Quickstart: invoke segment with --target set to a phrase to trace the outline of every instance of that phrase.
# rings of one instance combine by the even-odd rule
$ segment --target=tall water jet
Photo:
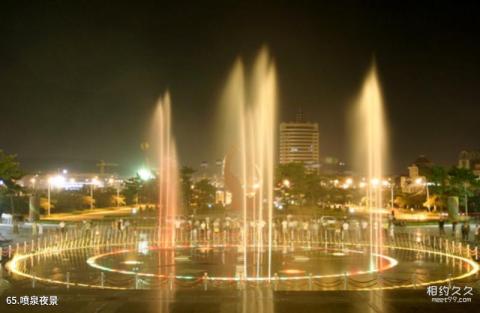
[[[228,142],[224,168],[225,181],[226,187],[232,194],[232,210],[239,213],[243,221],[243,237],[242,241],[243,259],[243,274],[246,279],[250,276],[271,276],[272,223],[273,213],[274,157],[277,105],[276,92],[276,73],[274,63],[265,47],[259,53],[253,67],[252,76],[248,87],[245,83],[245,77],[243,64],[241,60],[236,61],[226,86],[222,103],[223,108],[222,117],[223,128],[220,132],[230,134],[223,139]],[[261,260],[266,247],[267,255],[267,273],[262,273]],[[248,249],[251,244],[253,249]]]
[[[383,201],[382,182],[385,171],[386,147],[386,130],[382,96],[375,63],[373,64],[367,74],[359,97],[357,101],[357,136],[356,140],[357,150],[357,158],[361,160],[361,164],[363,171],[366,175],[367,179],[366,208],[369,214],[370,236],[371,243],[372,267],[378,267],[376,255],[380,254],[383,240],[383,229],[382,215]]]
[[[167,91],[157,102],[157,108],[155,114],[155,121],[156,145],[158,165],[157,174],[159,192],[158,205],[158,246],[162,248],[171,248],[175,247],[175,230],[174,223],[179,207],[179,197],[178,193],[179,187],[178,166],[176,148],[172,132],[171,103],[170,96]]]

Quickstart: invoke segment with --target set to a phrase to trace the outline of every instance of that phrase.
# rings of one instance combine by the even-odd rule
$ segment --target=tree
[[[23,176],[23,174],[19,167],[19,163],[14,155],[5,154],[3,150],[0,150],[0,197],[2,198],[2,202],[7,197],[9,198],[8,205],[12,213],[14,209],[14,197],[23,189],[15,182]]]
[[[436,166],[438,165],[430,167],[427,176],[427,181],[429,184],[430,197],[425,204],[428,208],[433,207],[435,211],[438,207],[443,208],[446,202],[446,198],[449,182],[449,178],[448,171],[442,166]]]
[[[320,183],[320,178],[318,174],[316,173],[307,173],[305,176],[305,191],[305,199],[309,205],[315,205],[318,201],[322,194]]]
[[[291,162],[286,164],[281,164],[277,167],[276,176],[276,180],[279,186],[283,186],[283,195],[281,196],[286,196],[286,194],[299,204],[302,204],[306,193],[307,193],[307,182],[306,178],[307,174],[304,164],[302,163]],[[315,180],[311,177],[310,182],[312,182]],[[312,184],[309,185],[312,187]]]
[[[117,199],[120,206],[124,204],[124,196],[120,195],[119,195],[118,199],[117,196],[116,189],[111,187],[105,187],[103,188],[98,188],[94,193],[94,200],[95,207],[101,208],[104,207],[112,207],[117,206]]]
[[[208,179],[202,179],[195,184],[193,197],[196,201],[197,205],[200,209],[204,209],[212,207],[215,203],[215,197],[216,189],[214,185],[212,185]]]
[[[443,195],[444,195],[447,189],[448,184],[449,180],[449,176],[447,171],[444,167],[440,166],[432,166],[427,176],[427,180],[430,184],[431,182],[430,192],[434,194]]]
[[[52,213],[67,212],[80,209],[83,207],[89,208],[89,203],[84,203],[83,197],[85,196],[86,191],[89,188],[84,188],[81,190],[70,191],[68,190],[51,190]],[[48,202],[46,202],[44,208],[46,209],[48,206]]]
[[[44,212],[47,212],[49,207],[48,198],[46,197],[40,197],[40,205],[39,205],[41,209],[43,209]],[[50,204],[50,208],[52,209],[55,208],[54,201],[52,200]]]
[[[15,155],[10,155],[6,154],[3,150],[0,150],[0,178],[2,185],[3,185],[10,189],[14,189],[17,188],[16,180],[20,179],[23,175],[20,169],[19,164],[17,160]]]
[[[474,189],[479,187],[478,177],[473,173],[473,171],[469,169],[460,168],[456,167],[452,167],[448,172],[449,178],[449,186],[451,191],[458,194],[464,194],[465,191],[472,192]]]
[[[142,185],[141,179],[137,176],[133,177],[130,178],[125,181],[125,187],[122,191],[123,196],[125,197],[127,205],[128,204],[133,204],[138,202],[139,200],[139,195]]]
[[[94,207],[96,202],[94,198],[88,195],[89,196],[85,195],[82,198],[82,202],[83,206],[87,208]]]
[[[398,207],[409,208],[422,208],[424,207],[425,197],[423,194],[419,193],[403,193],[401,192],[396,195],[394,202]]]
[[[448,171],[449,179],[449,194],[458,197],[463,200],[463,204],[465,208],[468,206],[468,198],[473,196],[480,186],[478,178],[473,172],[472,170],[463,168],[453,167]]]
[[[111,196],[111,200],[110,202],[112,206],[123,206],[127,203],[126,202],[125,196],[121,195],[118,195],[118,196],[115,194]]]

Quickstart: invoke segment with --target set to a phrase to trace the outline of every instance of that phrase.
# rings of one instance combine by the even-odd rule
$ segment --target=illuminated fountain
[[[178,165],[176,153],[176,149],[172,134],[171,107],[170,95],[167,91],[162,98],[158,100],[154,124],[155,132],[157,136],[158,169],[159,198],[158,201],[158,246],[162,248],[175,248],[175,229],[174,224],[178,211],[179,206],[178,191],[179,186],[178,181]]]
[[[243,276],[247,278],[251,275],[258,277],[262,276],[268,278],[272,277],[272,225],[273,203],[274,167],[275,137],[276,133],[276,73],[275,66],[266,48],[260,51],[254,64],[251,81],[246,80],[242,61],[238,59],[235,63],[226,87],[222,103],[224,111],[222,117],[225,127],[221,132],[231,134],[226,139],[231,145],[225,161],[225,179],[227,187],[233,194],[232,208],[241,214],[243,218]],[[263,273],[260,266],[264,261],[267,265],[267,272]],[[266,248],[266,260],[262,259]],[[247,270],[251,264],[254,271]],[[251,244],[254,249],[248,249]]]
[[[386,129],[384,121],[383,102],[375,64],[373,64],[366,77],[359,97],[357,101],[357,129],[361,130],[356,133],[357,155],[360,160],[361,166],[367,175],[367,201],[366,205],[369,213],[370,244],[370,256],[380,255],[383,241],[383,232],[382,213],[383,201],[381,183],[384,173],[385,168],[386,134]],[[371,267],[378,267],[377,263],[373,258]]]
[[[242,61],[236,61],[225,89],[221,118],[225,126],[218,132],[225,135],[227,144],[224,170],[226,187],[233,194],[232,209],[239,217],[239,226],[228,230],[230,234],[216,241],[203,235],[200,239],[187,229],[176,237],[175,219],[179,212],[178,193],[178,166],[172,132],[170,96],[166,93],[160,100],[154,118],[155,150],[158,154],[159,207],[158,221],[135,229],[112,229],[110,222],[97,225],[94,232],[83,232],[73,228],[65,234],[52,233],[15,248],[16,252],[8,267],[15,277],[28,279],[35,283],[55,284],[71,287],[106,288],[115,290],[132,289],[160,289],[165,299],[173,291],[184,288],[210,289],[237,288],[244,290],[244,311],[249,313],[249,306],[255,298],[257,289],[247,290],[247,286],[264,287],[270,300],[272,290],[330,290],[334,289],[367,290],[410,288],[465,280],[478,272],[478,251],[444,237],[433,237],[428,234],[397,233],[394,238],[382,238],[382,197],[380,185],[385,170],[385,130],[381,94],[375,66],[369,71],[357,103],[357,131],[358,155],[368,176],[367,201],[370,218],[370,235],[351,238],[346,242],[323,231],[305,241],[279,236],[274,243],[272,233],[275,135],[276,125],[276,78],[275,67],[267,49],[262,49],[254,64],[250,80],[246,80]],[[139,241],[154,243],[139,251]]]

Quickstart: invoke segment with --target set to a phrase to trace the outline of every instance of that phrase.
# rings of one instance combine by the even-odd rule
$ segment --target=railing
[[[204,290],[222,288],[243,289],[252,286],[268,286],[276,290],[357,290],[403,288],[415,288],[429,283],[428,279],[422,275],[414,274],[407,278],[380,272],[351,276],[346,273],[337,277],[317,277],[308,273],[303,279],[289,280],[275,273],[270,279],[257,280],[237,276],[227,280],[220,280],[210,277],[207,272],[201,277],[183,278],[170,274],[166,277],[148,278],[141,275],[122,275],[99,272],[97,276],[89,278],[88,283],[83,283],[72,280],[70,272],[65,272],[64,279],[60,281],[36,276],[32,266],[28,271],[27,260],[33,263],[34,256],[45,255],[60,251],[73,251],[81,249],[108,249],[115,248],[136,249],[141,239],[147,241],[153,246],[157,240],[158,228],[150,228],[119,230],[108,225],[99,225],[90,229],[71,229],[64,232],[51,232],[37,238],[0,249],[0,260],[11,259],[16,255],[32,255],[25,259],[23,264],[27,273],[24,280],[14,280],[19,284],[28,284],[33,288],[40,286],[88,287],[118,289],[146,289],[165,288],[172,290],[179,288],[198,288]],[[479,248],[447,237],[413,232],[400,232],[391,236],[386,232],[384,236],[384,249],[396,249],[436,254],[446,258],[450,256],[479,261]],[[367,248],[369,237],[359,232],[349,232],[346,243],[337,234],[323,230],[315,234],[303,232],[285,234],[277,232],[273,247],[275,248],[284,245],[308,247],[335,247],[341,249],[349,247]],[[191,233],[181,232],[178,237],[178,245],[194,246],[206,244],[223,246],[240,243],[242,234],[236,233],[209,234],[205,232],[200,239]],[[449,274],[442,282],[451,284],[454,278]],[[457,283],[468,283],[478,278],[474,276]]]

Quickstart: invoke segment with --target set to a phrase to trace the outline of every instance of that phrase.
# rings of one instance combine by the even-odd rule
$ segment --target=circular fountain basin
[[[275,279],[290,280],[330,277],[339,277],[345,275],[353,276],[387,270],[399,264],[395,259],[385,255],[376,254],[372,255],[363,249],[350,249],[334,247],[322,248],[301,247],[294,249],[290,247],[278,247],[272,250],[272,265],[269,278],[268,259],[268,251],[249,246],[247,250],[247,267],[244,266],[244,254],[235,246],[203,246],[201,247],[187,247],[172,249],[160,249],[152,246],[146,251],[138,251],[131,249],[123,249],[110,251],[90,257],[87,261],[88,265],[99,270],[129,275],[134,275],[150,277],[174,277],[178,279],[189,279],[200,278],[208,275],[208,280],[236,280],[245,279],[250,281]],[[245,267],[247,272],[245,276]]]
[[[407,288],[445,283],[449,281],[465,279],[479,271],[479,264],[467,258],[439,251],[433,251],[412,247],[385,246],[380,255],[370,254],[369,244],[349,244],[341,245],[329,244],[312,247],[303,247],[279,246],[272,250],[271,276],[268,275],[268,253],[260,247],[247,247],[247,263],[245,276],[243,247],[233,246],[181,246],[174,249],[161,249],[154,247],[139,250],[122,248],[110,245],[60,249],[50,249],[14,256],[8,267],[15,277],[33,279],[39,282],[80,287],[119,289],[130,289],[135,288],[132,282],[138,279],[147,284],[145,288],[161,288],[162,281],[185,282],[188,287],[198,281],[238,282],[242,281],[259,282],[265,281],[292,282],[283,287],[298,290],[307,288],[306,280],[311,279],[334,281],[343,280],[347,276],[356,281],[367,281],[381,277],[382,284],[371,287],[354,287],[359,290]],[[106,281],[105,285],[100,283],[100,273],[104,273]],[[417,281],[412,285],[413,273]],[[222,284],[216,286],[227,286]]]

